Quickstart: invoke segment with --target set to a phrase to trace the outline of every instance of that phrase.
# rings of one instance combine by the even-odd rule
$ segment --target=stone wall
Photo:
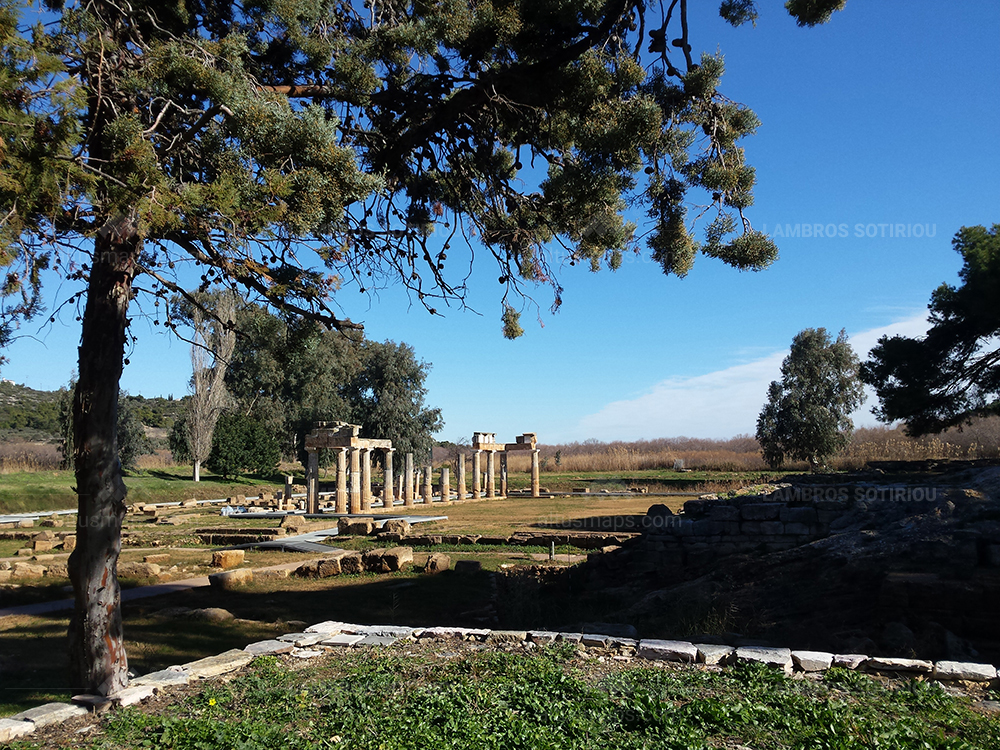
[[[858,514],[890,506],[901,515],[933,511],[947,501],[942,492],[917,492],[910,488],[854,486],[846,487],[832,486],[785,488],[770,494],[727,498],[709,497],[685,502],[682,513],[675,515],[664,505],[652,505],[643,521],[642,547],[652,568],[703,567],[729,555],[776,552],[808,544],[845,528],[857,520]]]

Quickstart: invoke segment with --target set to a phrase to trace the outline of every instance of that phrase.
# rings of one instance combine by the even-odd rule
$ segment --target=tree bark
[[[201,460],[195,457],[193,464],[193,482],[200,482],[200,468]]]
[[[124,649],[117,564],[121,548],[121,528],[126,509],[126,489],[122,477],[116,435],[119,387],[125,349],[128,306],[132,296],[132,283],[141,242],[131,221],[123,220],[108,225],[96,239],[79,351],[79,376],[74,399],[73,425],[78,506],[77,545],[69,560],[69,574],[74,589],[75,607],[69,630],[69,650],[73,691],[112,696],[127,685],[127,658]]]

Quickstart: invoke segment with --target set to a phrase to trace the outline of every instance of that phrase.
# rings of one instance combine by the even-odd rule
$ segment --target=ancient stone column
[[[394,502],[393,471],[394,449],[390,448],[384,451],[384,485],[382,497],[384,510],[392,510]]]
[[[540,476],[539,457],[540,451],[537,449],[532,450],[531,463],[531,493],[532,497],[536,498],[540,497]]]
[[[337,478],[335,512],[341,514],[347,513],[348,503],[347,474],[347,448],[337,448]]]
[[[318,502],[318,451],[308,451],[306,484],[307,488],[306,508],[307,513],[316,513]],[[285,507],[289,507],[287,501]]]
[[[405,457],[404,503],[405,507],[414,507],[414,469],[413,454],[409,451]]]
[[[465,475],[466,463],[466,457],[464,453],[459,453],[457,460],[457,501],[464,501],[466,498],[466,479]]]
[[[432,502],[433,489],[432,482],[433,470],[431,465],[425,466],[423,481],[423,500],[424,504],[430,505]]]
[[[293,477],[290,475],[285,475],[285,483],[281,501],[278,505],[279,510],[286,507],[289,502],[291,501],[293,493]]]
[[[490,450],[487,455],[487,499],[494,499],[496,496],[495,480],[496,472],[496,451]]]
[[[372,452],[370,448],[361,448],[361,509],[363,513],[367,513],[371,512],[372,491],[371,486],[371,454]]]
[[[473,454],[473,486],[472,495],[473,499],[481,499],[481,450],[476,450]]]
[[[451,504],[450,479],[450,470],[448,466],[442,466],[441,473],[440,492],[443,504]]]
[[[357,514],[361,512],[361,449],[354,447],[349,448],[350,472],[349,509],[351,514]]]
[[[508,493],[508,454],[505,450],[500,453],[499,469],[500,477],[500,497],[506,497]]]

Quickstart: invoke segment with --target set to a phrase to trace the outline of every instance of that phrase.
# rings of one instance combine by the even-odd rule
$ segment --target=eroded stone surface
[[[211,587],[223,590],[231,590],[245,585],[253,581],[253,571],[248,568],[239,568],[209,575],[209,580]]]
[[[0,742],[5,743],[9,742],[17,738],[25,736],[34,732],[36,728],[35,723],[28,721],[22,721],[5,718],[0,720]]]
[[[736,653],[736,657],[738,661],[762,663],[771,666],[779,667],[787,671],[792,669],[792,659],[790,649],[784,648],[750,647],[738,647]]]
[[[145,675],[139,677],[131,681],[129,685],[138,686],[142,686],[149,685],[157,687],[162,687],[176,685],[187,685],[191,678],[187,671],[171,669],[165,669]]]
[[[9,717],[11,720],[29,721],[39,728],[64,721],[75,716],[85,715],[89,712],[84,707],[67,703],[53,702],[32,708]]]
[[[341,633],[342,634],[333,635],[321,641],[321,645],[337,647],[350,647],[355,645],[366,637],[362,635],[356,635]]]
[[[253,655],[241,649],[232,649],[217,655],[194,661],[183,665],[193,679],[211,677],[241,668],[247,664],[253,659]]]
[[[708,644],[696,644],[698,655],[698,661],[707,665],[717,665],[727,663],[735,651],[734,647],[724,645]]]
[[[946,680],[962,680],[980,682],[987,682],[997,678],[997,669],[989,664],[970,663],[949,661],[941,661],[936,663],[934,673],[935,679]]]
[[[875,671],[884,672],[898,672],[931,673],[934,669],[934,665],[931,661],[913,659],[884,657],[873,657],[868,659],[865,664],[865,668]]]
[[[812,651],[796,650],[791,653],[792,659],[796,668],[804,672],[817,672],[829,669],[833,661],[834,655],[827,652],[818,652]]]
[[[272,655],[289,653],[294,649],[294,644],[279,640],[271,639],[248,644],[243,650],[255,656],[264,655]]]
[[[544,631],[530,631],[528,634],[528,640],[539,645],[554,643],[558,634],[554,632]]]
[[[847,669],[857,669],[865,663],[869,657],[861,654],[835,654],[833,658],[832,666]]]
[[[643,639],[638,643],[637,656],[643,658],[652,660],[684,662],[690,663],[698,660],[698,648],[690,642],[652,639]]]
[[[118,701],[121,706],[125,706],[134,705],[143,701],[154,695],[157,691],[157,687],[150,685],[132,685],[115,694],[114,698]]]
[[[349,625],[338,621],[324,621],[305,628],[305,633],[323,633],[332,635],[342,632],[345,627],[349,627]]]

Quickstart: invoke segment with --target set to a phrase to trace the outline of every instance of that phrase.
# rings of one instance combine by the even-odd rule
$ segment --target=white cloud
[[[639,398],[611,402],[596,413],[583,417],[574,432],[579,435],[605,440],[632,440],[644,438],[687,436],[693,437],[724,438],[755,431],[757,416],[765,400],[768,384],[780,377],[780,365],[787,353],[785,349],[747,363],[692,377],[667,379],[656,384]],[[882,335],[921,336],[927,331],[926,314],[920,314],[883,327],[860,332],[850,336],[851,344],[862,360]],[[868,402],[854,416],[856,424],[875,424]]]

